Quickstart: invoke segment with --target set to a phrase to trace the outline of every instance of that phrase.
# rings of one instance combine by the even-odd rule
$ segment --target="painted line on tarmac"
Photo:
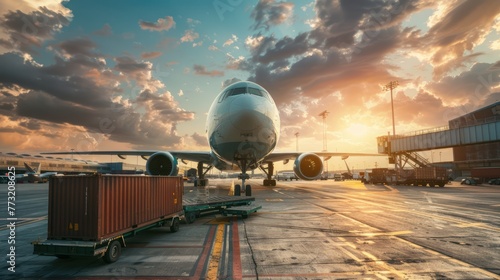
[[[214,239],[216,226],[211,226],[206,239],[204,243],[204,248],[198,260],[196,265],[195,270],[193,277],[193,279],[201,279],[208,257],[209,254],[211,250],[213,241]]]
[[[232,237],[233,261],[232,265],[233,269],[233,279],[242,279],[242,268],[241,257],[240,244],[238,228],[238,221],[237,217],[234,217],[232,227]]]
[[[212,251],[210,255],[210,259],[208,265],[208,269],[206,279],[218,279],[218,275],[219,265],[222,255],[222,246],[224,239],[225,225],[226,224],[222,223],[218,225],[217,226],[215,238],[215,242],[213,246]]]

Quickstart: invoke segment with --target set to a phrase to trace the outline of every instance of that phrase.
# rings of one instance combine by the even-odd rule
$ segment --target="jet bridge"
[[[388,154],[390,158],[390,163],[395,163],[401,167],[408,163],[413,167],[423,167],[431,165],[428,161],[416,152],[444,148],[450,148],[471,145],[498,142],[500,141],[500,120],[494,119],[493,121],[486,123],[454,128],[447,126],[425,130],[418,131],[402,135],[390,136],[392,135],[377,137],[378,152],[381,154]]]

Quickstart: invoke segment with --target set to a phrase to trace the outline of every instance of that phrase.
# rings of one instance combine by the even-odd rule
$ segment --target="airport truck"
[[[169,227],[171,232],[178,232],[180,219],[192,224],[196,217],[208,212],[217,212],[223,215],[238,215],[244,218],[262,207],[257,205],[250,205],[255,197],[247,197],[216,195],[196,195],[190,194],[184,195],[183,177],[116,175],[92,175],[90,176],[75,176],[53,177],[49,180],[48,225],[47,239],[34,241],[34,254],[55,256],[59,258],[68,258],[72,256],[93,256],[102,257],[105,262],[110,263],[117,261],[121,255],[122,247],[126,247],[126,238],[134,236],[141,231],[156,227]]]
[[[448,182],[448,174],[446,168],[436,167],[420,167],[410,170],[402,170],[398,176],[395,171],[387,168],[373,168],[370,173],[366,172],[363,178],[363,183],[384,184],[409,185],[418,186],[424,186],[428,185],[431,187],[437,186],[442,187]]]
[[[448,174],[446,168],[434,167],[422,167],[418,168],[415,168],[413,174],[408,177],[403,183],[408,185],[419,186],[424,186],[428,185],[431,187],[438,186],[443,188],[448,181]]]

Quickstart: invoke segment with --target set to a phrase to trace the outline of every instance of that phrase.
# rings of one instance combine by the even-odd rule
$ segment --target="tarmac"
[[[118,261],[107,265],[102,259],[75,257],[68,259],[33,255],[32,241],[46,238],[48,184],[20,184],[16,186],[15,273],[9,270],[10,237],[12,233],[5,208],[0,217],[0,249],[5,257],[0,269],[0,279],[500,279],[500,256],[497,251],[500,246],[500,188],[496,186],[467,186],[454,183],[442,188],[372,185],[365,185],[357,181],[305,181],[281,182],[275,187],[264,187],[261,180],[250,180],[255,203],[263,207],[245,219],[239,216],[224,216],[218,213],[210,213],[199,217],[191,224],[181,224],[179,232],[171,233],[168,227],[150,229],[126,240],[127,245]],[[195,188],[187,183],[185,189],[185,196],[219,196],[228,194],[232,180],[212,180],[208,188]],[[0,201],[7,201],[7,185],[0,185]]]

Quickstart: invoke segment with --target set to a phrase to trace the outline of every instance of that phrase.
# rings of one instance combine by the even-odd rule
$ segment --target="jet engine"
[[[176,158],[171,154],[167,152],[157,152],[150,156],[146,163],[147,174],[152,175],[175,176],[178,174],[178,163]]]
[[[322,159],[317,155],[313,153],[304,153],[297,157],[294,163],[294,171],[296,175],[300,178],[304,180],[314,180],[320,178],[323,171],[323,166]]]

